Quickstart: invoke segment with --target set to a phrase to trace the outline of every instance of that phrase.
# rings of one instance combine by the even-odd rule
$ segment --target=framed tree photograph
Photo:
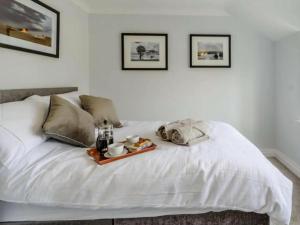
[[[190,68],[198,67],[215,68],[221,67],[219,68],[231,68],[231,35],[223,35],[201,34],[190,34]]]
[[[47,56],[59,58],[59,37],[60,13],[47,5],[37,0],[1,0],[0,13],[0,47],[23,51]]]
[[[122,33],[121,37],[122,47],[122,70],[168,70],[168,34],[146,33]]]

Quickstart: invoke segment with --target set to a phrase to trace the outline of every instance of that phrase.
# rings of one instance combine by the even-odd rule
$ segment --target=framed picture
[[[168,34],[146,33],[122,33],[122,70],[168,70]]]
[[[231,68],[231,35],[222,35],[200,34],[190,34],[190,67],[200,67],[215,68],[219,67],[224,68]]]
[[[60,16],[59,12],[45,4],[37,0],[1,0],[0,15],[0,47],[8,48],[52,57],[59,58],[59,32]]]

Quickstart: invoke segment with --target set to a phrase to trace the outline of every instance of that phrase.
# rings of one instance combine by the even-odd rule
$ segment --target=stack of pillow
[[[43,130],[47,136],[73,145],[83,147],[91,146],[95,141],[95,127],[101,126],[105,120],[114,125],[114,127],[120,127],[122,126],[118,118],[111,100],[99,97],[84,95],[79,96],[82,108],[79,105],[65,99],[56,95],[51,95],[50,100],[49,113],[43,125]]]
[[[33,148],[46,141],[50,137],[80,147],[88,147],[95,143],[95,127],[101,125],[105,119],[117,128],[122,126],[119,120],[111,100],[103,98],[84,95],[79,96],[79,92],[71,92],[66,94],[47,96],[40,96],[34,95],[22,101],[0,104],[0,163],[7,167],[11,166],[12,163],[17,161],[16,157],[25,155]]]

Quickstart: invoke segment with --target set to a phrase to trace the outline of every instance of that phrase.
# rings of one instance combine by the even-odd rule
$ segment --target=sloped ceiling
[[[288,36],[299,31],[300,31],[300,0],[234,0],[229,3],[226,7],[226,11],[230,14],[238,18],[251,26],[256,28],[268,37],[273,40],[279,40],[284,37]]]
[[[205,16],[234,16],[246,24],[256,29],[272,40],[278,40],[284,37],[300,31],[300,0],[71,0],[88,13],[97,14],[136,14],[141,15],[145,14],[168,15],[182,15]]]
[[[225,4],[231,0],[73,0],[74,2],[88,10],[89,13],[110,14],[156,14],[179,15],[204,15],[223,16],[229,14],[224,10]]]

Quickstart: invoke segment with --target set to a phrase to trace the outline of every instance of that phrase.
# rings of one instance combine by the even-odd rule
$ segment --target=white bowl
[[[108,153],[112,156],[121,155],[123,153],[124,149],[124,144],[120,143],[115,143],[108,146]]]
[[[140,137],[137,135],[132,135],[134,136],[130,136],[126,137],[127,142],[132,143],[130,144],[134,144],[138,142],[139,142]]]

